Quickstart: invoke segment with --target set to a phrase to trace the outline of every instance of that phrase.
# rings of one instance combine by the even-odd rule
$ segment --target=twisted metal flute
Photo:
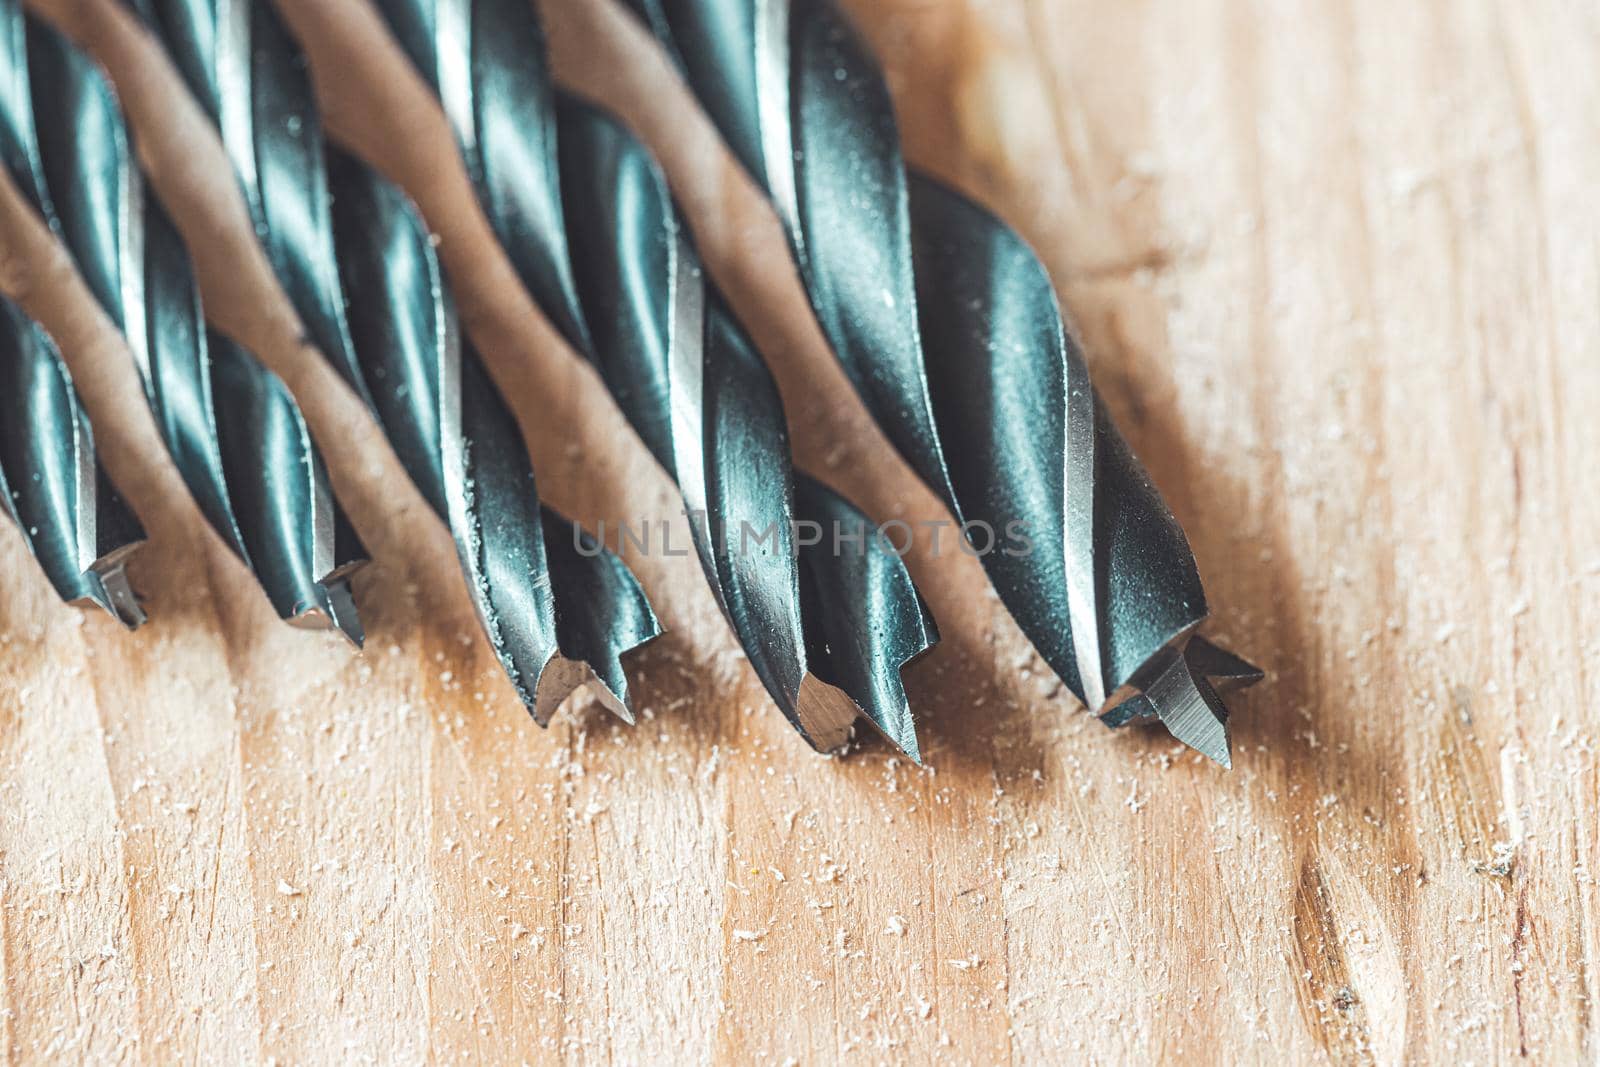
[[[333,496],[324,463],[285,384],[241,347],[207,327],[191,263],[175,227],[140,179],[123,115],[109,81],[92,59],[35,16],[23,16],[16,0],[0,0],[0,19],[6,20],[9,67],[20,75],[6,84],[7,140],[24,148],[6,162],[32,203],[67,246],[92,293],[127,339],[158,429],[189,491],[212,528],[255,575],[279,615],[300,627],[336,627],[358,647],[364,638],[348,580],[366,561],[366,552]]]
[[[525,444],[514,417],[469,346],[463,344],[425,231],[392,221],[411,212],[397,193],[325,144],[304,55],[276,12],[261,0],[130,0],[153,29],[216,124],[280,279],[316,343],[381,424],[411,475],[450,529],[482,627],[529,712],[544,726],[562,700],[585,681],[599,681],[601,702],[627,721],[633,721],[624,658],[660,631],[638,582],[621,561],[538,500]],[[341,177],[343,233],[337,233],[329,164]],[[380,396],[370,388],[366,369],[390,391]],[[422,266],[397,254],[409,243]]]
[[[344,300],[334,255],[330,202],[320,118],[313,106],[307,62],[275,10],[262,0],[125,0],[161,38],[178,70],[218,132],[241,189],[259,239],[310,340],[369,408],[373,402],[361,374],[344,310]]]
[[[633,136],[603,112],[553,92],[537,17],[525,0],[380,0],[379,5],[404,48],[444,105],[492,223],[515,261],[541,265],[529,289],[557,322],[574,321],[563,333],[592,362],[623,412],[682,492],[698,557],[720,607],[773,700],[807,741],[824,752],[844,745],[857,718],[863,716],[903,752],[921,756],[901,677],[906,665],[937,642],[936,629],[898,556],[874,536],[864,516],[826,487],[793,472],[782,405],[770,373],[721,297],[707,282],[653,160]],[[516,189],[521,209],[507,210],[506,188]]]
[[[542,25],[527,2],[481,2],[477,0],[376,0],[376,6],[428,85],[439,98],[484,211],[525,288],[558,332],[579,354],[591,355],[591,343],[572,274],[557,167],[555,110]]]
[[[850,380],[890,440],[960,522],[993,531],[1021,522],[1033,544],[1027,553],[986,552],[983,562],[996,590],[1040,655],[1086,705],[1113,726],[1137,718],[1159,718],[1176,737],[1225,766],[1231,763],[1226,713],[1215,687],[1258,681],[1261,672],[1194,635],[1209,613],[1190,546],[1097,398],[1042,266],[1016,233],[969,200],[903,164],[891,99],[876,60],[831,0],[623,0],[666,46],[735,154],[770,197],[785,228],[815,314]]]

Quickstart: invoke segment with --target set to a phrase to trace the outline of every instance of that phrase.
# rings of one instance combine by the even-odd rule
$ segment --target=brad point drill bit
[[[1192,636],[1208,612],[1189,545],[1094,396],[1078,354],[1067,339],[1048,279],[1032,253],[1005,224],[927,179],[906,172],[889,92],[876,61],[832,0],[625,0],[667,47],[738,158],[771,198],[787,234],[817,319],[867,408],[914,469],[965,526],[984,523],[990,536],[1020,521],[1034,544],[1026,553],[986,552],[983,561],[999,594],[1039,653],[1087,706],[1113,723],[1155,715],[1181,740],[1226,766],[1230,762],[1225,712],[1208,679],[1253,682],[1260,673],[1231,657],[1219,666],[1214,647]]]
[[[620,123],[598,109],[564,95],[559,98],[559,142],[566,215],[580,300],[589,318],[596,367],[623,412],[680,488],[703,569],[750,662],[781,709],[813,745],[825,751],[843,745],[860,714],[906,754],[920,760],[915,728],[900,676],[905,665],[937,642],[936,628],[898,555],[847,500],[792,470],[783,405],[772,375],[717,290],[710,284],[676,214],[664,179],[646,149]]]
[[[376,415],[412,480],[451,531],[482,627],[520,696],[541,726],[575,687],[592,680],[603,703],[625,721],[633,722],[625,661],[661,631],[642,589],[622,562],[565,518],[540,505],[520,427],[468,340],[462,336],[429,234],[406,196],[364,164],[330,146],[329,157],[338,252],[350,297],[350,322],[363,370],[372,384]]]
[[[331,493],[325,468],[296,405],[280,380],[240,347],[206,326],[191,263],[174,225],[141,182],[116,96],[99,66],[56,31],[32,16],[25,18],[26,60],[12,66],[29,74],[7,87],[8,113],[26,132],[11,139],[38,146],[29,164],[13,164],[12,173],[37,184],[29,197],[69,248],[90,289],[127,339],[158,429],[191,493],[212,527],[257,576],[279,616],[306,627],[335,626],[358,647],[363,638],[348,579],[365,561],[365,551]],[[10,21],[18,22],[16,0],[0,0]]]
[[[132,630],[146,619],[124,571],[128,556],[146,539],[142,527],[111,486],[94,453],[92,431],[63,362],[48,334],[10,301],[0,297],[0,408],[0,487],[6,512],[14,519],[58,594],[69,604],[97,603]],[[27,35],[21,10],[15,0],[0,1],[0,161],[24,195],[58,230],[45,183],[28,90]]]
[[[146,539],[141,525],[110,485],[95,456],[92,432],[66,368],[48,335],[10,301],[0,296],[0,486],[5,512],[13,519],[59,596],[70,604],[97,604],[132,630],[146,620],[124,570],[129,555]]]
[[[221,461],[221,484],[230,494],[231,513],[242,540],[245,561],[253,568],[279,615],[306,628],[336,627],[359,648],[365,637],[350,587],[350,577],[368,561],[366,551],[333,495],[325,466],[300,410],[286,386],[249,353],[215,331],[208,331],[205,349],[198,351],[201,367],[173,366],[165,384],[187,395],[210,386],[217,439],[215,451],[206,462]],[[181,469],[192,486],[200,480],[194,458]],[[204,477],[214,478],[217,470],[211,466]]]
[[[1046,662],[1110,725],[1157,716],[1176,737],[1225,766],[1231,765],[1224,708],[1213,685],[1235,686],[1260,680],[1256,669],[1193,634],[1209,612],[1193,556],[1182,530],[1114,425],[1091,385],[1081,352],[1065,328],[1048,274],[1017,234],[971,200],[915,172],[909,179],[910,206],[929,379],[942,437],[948,442],[952,483],[973,519],[1021,522],[1033,544],[1027,553],[992,552],[984,558],[991,580]],[[1009,477],[995,477],[996,457],[1004,457]]]

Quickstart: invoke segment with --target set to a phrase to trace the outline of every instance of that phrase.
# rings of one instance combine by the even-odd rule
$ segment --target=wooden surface
[[[107,0],[38,0],[113,70],[154,180],[195,250],[214,317],[283,374],[303,401],[374,563],[356,583],[369,636],[366,653],[285,627],[199,518],[158,444],[124,346],[12,191],[0,192],[0,283],[53,329],[80,381],[108,463],[153,536],[131,571],[154,620],[136,635],[56,603],[16,535],[0,531],[0,1044],[15,1060],[800,1062],[1169,1060],[1592,1061],[1600,1050],[1596,715],[1600,702],[1600,130],[1600,16],[1588,0],[855,0],[849,5],[890,69],[910,156],[990,202],[1037,246],[1089,342],[1095,378],[1193,539],[1217,614],[1210,631],[1267,668],[1269,680],[1236,703],[1234,772],[1207,766],[1157,732],[1105,732],[1048,676],[967,558],[911,557],[946,640],[909,678],[929,765],[920,771],[873,742],[844,760],[812,756],[762,694],[689,559],[631,556],[670,631],[647,656],[638,685],[647,720],[628,731],[581,696],[544,732],[519,708],[473,623],[446,534],[298,327],[256,248],[216,144],[153,45]],[[608,401],[521,294],[472,201],[438,113],[360,2],[283,0],[312,55],[333,128],[403,182],[429,215],[470,327],[525,420],[545,496],[582,520],[678,516],[672,491]],[[709,260],[781,377],[800,456],[880,519],[940,514],[870,427],[823,348],[772,218],[648,42],[603,0],[544,0],[560,78],[620,110],[663,155]]]

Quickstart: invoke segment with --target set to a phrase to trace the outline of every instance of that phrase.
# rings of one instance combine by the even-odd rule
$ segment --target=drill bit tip
[[[1146,695],[1156,715],[1175,738],[1226,768],[1231,769],[1231,746],[1226,712],[1209,681],[1195,671],[1186,654],[1175,654],[1147,690]]]
[[[553,655],[541,673],[537,683],[532,708],[533,719],[542,727],[548,727],[559,707],[575,692],[584,688],[606,710],[627,725],[634,726],[636,721],[629,694],[615,692],[588,663],[558,653]]]
[[[1264,678],[1260,668],[1196,635],[1180,649],[1171,649],[1155,668],[1154,680],[1139,694],[1100,714],[1101,721],[1112,728],[1136,721],[1159,719],[1175,738],[1226,768],[1231,769],[1231,739],[1227,723],[1228,713],[1219,696],[1219,690],[1245,688]]]
[[[147,621],[147,616],[126,572],[124,560],[119,557],[114,562],[93,568],[97,573],[100,589],[93,599],[119,622],[129,630],[136,630]]]
[[[309,630],[336,630],[358,650],[364,648],[364,633],[348,583],[341,581],[324,585],[325,603],[297,604],[286,620],[294,627]]]

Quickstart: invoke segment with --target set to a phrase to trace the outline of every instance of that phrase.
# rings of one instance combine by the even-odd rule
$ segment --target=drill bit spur
[[[660,632],[655,616],[631,571],[578,528],[539,504],[528,455],[514,416],[458,330],[428,237],[402,196],[324,141],[305,56],[279,16],[264,0],[131,0],[159,37],[217,127],[281,282],[317,345],[378,420],[412,476],[452,534],[482,627],[528,710],[543,726],[570,691],[591,680],[607,708],[632,722],[625,657]],[[380,397],[369,386],[367,367],[390,393]],[[330,181],[340,181],[337,205]]]
[[[283,383],[240,346],[207,327],[191,263],[174,224],[140,181],[125,122],[110,83],[92,59],[34,16],[21,16],[16,0],[0,0],[12,25],[25,25],[26,53],[17,52],[12,69],[28,72],[8,87],[16,142],[37,145],[37,152],[8,168],[29,188],[29,199],[64,241],[92,293],[126,338],[159,432],[186,485],[208,523],[255,575],[280,617],[307,628],[336,627],[357,646],[364,638],[348,580],[366,561],[366,552],[332,495],[325,467],[298,408]]]
[[[738,159],[767,193],[786,231],[813,309],[842,366],[885,434],[963,526],[982,522],[991,534],[1020,521],[1033,543],[1026,553],[986,552],[982,558],[996,590],[1041,656],[1083,702],[1111,724],[1156,717],[1179,739],[1226,766],[1230,761],[1226,714],[1212,683],[1249,684],[1260,672],[1193,635],[1209,613],[1189,546],[1176,522],[1096,399],[1042,267],[1013,230],[971,202],[904,166],[889,92],[875,60],[832,0],[624,0],[665,45]]]
[[[444,105],[492,223],[514,261],[545,265],[529,290],[556,323],[578,322],[561,330],[594,365],[629,421],[681,489],[693,540],[709,584],[758,676],[784,714],[808,742],[824,752],[843,746],[860,716],[915,759],[920,753],[900,674],[907,664],[937,641],[936,629],[899,558],[874,536],[863,515],[827,488],[793,472],[783,411],[773,378],[721,297],[707,282],[653,161],[630,133],[595,108],[555,93],[549,82],[537,16],[522,0],[470,0],[465,5],[418,0],[379,0],[397,38]],[[496,205],[497,184],[520,180],[525,201],[542,205],[514,227]],[[497,130],[502,138],[490,151],[484,130]],[[514,39],[524,46],[509,52],[501,42]]]

